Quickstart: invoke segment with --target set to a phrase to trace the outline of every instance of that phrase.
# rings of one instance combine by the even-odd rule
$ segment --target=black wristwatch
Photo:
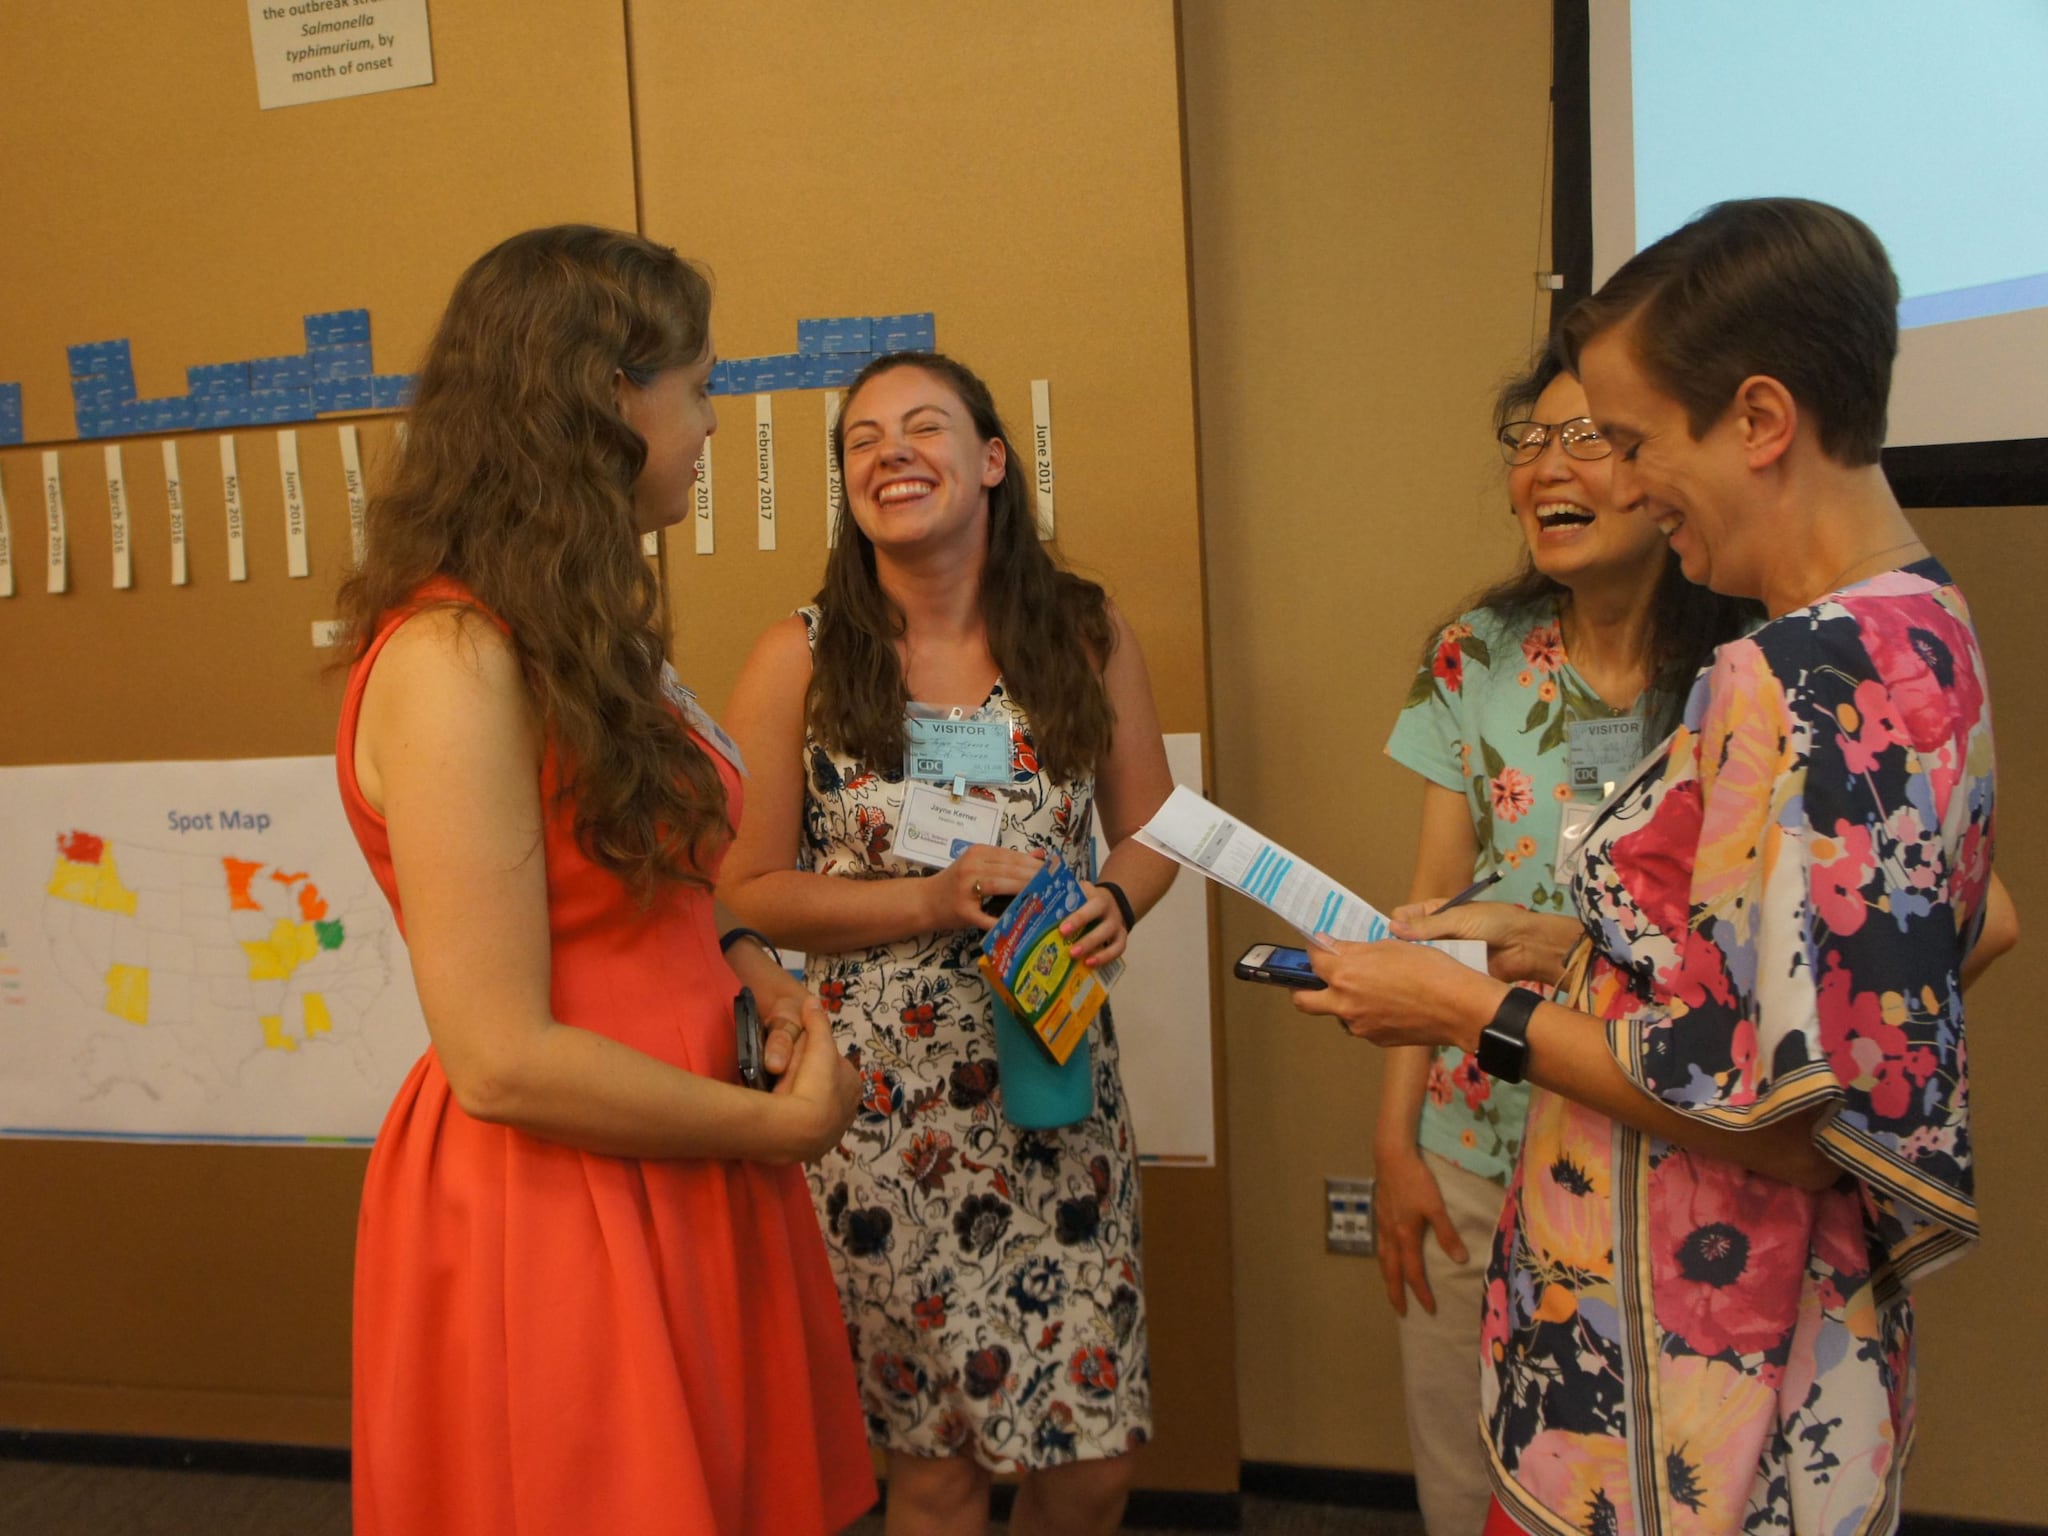
[[[1510,987],[1480,1037],[1476,1058],[1479,1068],[1491,1077],[1507,1083],[1521,1083],[1526,1075],[1529,1053],[1528,1031],[1533,1014],[1542,1000],[1541,994],[1521,987]]]

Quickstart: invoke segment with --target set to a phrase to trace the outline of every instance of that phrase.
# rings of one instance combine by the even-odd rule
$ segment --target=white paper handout
[[[1136,836],[1143,845],[1257,901],[1318,944],[1327,939],[1368,943],[1390,937],[1390,920],[1369,903],[1305,861],[1185,786],[1178,786]],[[1445,940],[1433,944],[1474,969],[1486,969],[1485,945],[1477,940]]]

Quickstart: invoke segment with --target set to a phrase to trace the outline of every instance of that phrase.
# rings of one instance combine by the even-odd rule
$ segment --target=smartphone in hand
[[[774,1079],[766,1070],[764,1055],[764,1029],[756,1000],[750,988],[742,987],[735,1000],[734,1014],[737,1037],[737,1051],[740,1080],[745,1086],[765,1090],[773,1087]]]
[[[1238,978],[1301,990],[1323,989],[1327,984],[1313,972],[1307,952],[1303,949],[1272,944],[1254,944],[1248,948],[1235,964],[1234,973]]]

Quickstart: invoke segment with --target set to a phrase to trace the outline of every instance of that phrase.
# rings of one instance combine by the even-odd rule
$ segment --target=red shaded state
[[[102,862],[104,851],[104,841],[101,837],[81,831],[73,831],[57,838],[61,856],[74,863],[96,865]]]
[[[274,881],[288,886],[299,881],[307,878],[307,872],[287,872],[279,870],[273,872],[270,878]]]
[[[263,911],[262,906],[251,897],[249,888],[252,878],[264,867],[260,861],[245,861],[223,856],[222,863],[226,874],[230,897],[231,910]]]
[[[298,904],[302,919],[308,922],[317,921],[326,917],[329,910],[328,906],[320,896],[316,886],[308,883],[304,889],[298,893]]]

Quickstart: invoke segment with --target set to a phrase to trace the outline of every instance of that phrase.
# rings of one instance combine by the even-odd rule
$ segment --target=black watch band
[[[719,943],[722,953],[730,950],[734,944],[743,939],[751,939],[773,959],[778,967],[783,963],[779,950],[766,935],[755,929],[744,927],[735,927],[726,931],[720,936]]]
[[[1541,994],[1521,987],[1511,987],[1499,1004],[1490,1022],[1482,1032],[1476,1055],[1479,1068],[1489,1076],[1504,1082],[1519,1083],[1525,1079],[1529,1053],[1528,1032],[1534,1012],[1543,999]]]

